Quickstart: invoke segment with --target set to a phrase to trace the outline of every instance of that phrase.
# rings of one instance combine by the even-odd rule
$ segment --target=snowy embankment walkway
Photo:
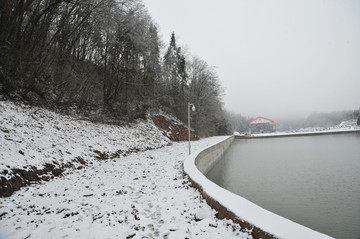
[[[0,101],[1,120],[0,124],[1,156],[1,170],[8,170],[7,176],[0,170],[2,177],[10,177],[12,168],[37,166],[41,168],[44,163],[54,161],[60,164],[80,156],[87,162],[86,166],[76,169],[72,167],[66,170],[61,177],[56,177],[47,182],[37,183],[19,190],[10,197],[0,199],[0,238],[208,238],[251,238],[248,233],[240,232],[240,227],[229,220],[220,220],[215,217],[216,211],[212,210],[201,197],[200,193],[194,189],[183,175],[182,164],[187,155],[187,143],[174,143],[169,146],[163,146],[169,143],[150,122],[142,122],[124,127],[109,126],[74,120],[70,117],[58,115],[41,109]],[[193,150],[198,150],[223,139],[221,136],[192,142]],[[109,153],[119,152],[105,160],[97,159],[96,150]],[[158,149],[146,150],[152,148]]]

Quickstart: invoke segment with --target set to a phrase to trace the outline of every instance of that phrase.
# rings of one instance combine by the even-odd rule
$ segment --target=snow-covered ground
[[[168,140],[149,122],[140,122],[123,127],[95,124],[65,116],[61,116],[42,109],[5,102],[0,102],[0,143],[0,171],[30,166],[42,167],[45,162],[63,163],[79,156],[91,164],[81,169],[68,169],[64,174],[49,181],[24,187],[9,197],[0,199],[0,238],[208,238],[252,238],[249,234],[241,231],[239,226],[230,220],[220,220],[215,217],[216,212],[207,205],[198,191],[191,187],[187,179],[183,177],[182,164],[187,155],[187,142],[169,144]],[[193,151],[198,150],[223,139],[223,137],[214,137],[192,142]],[[133,152],[120,154],[116,157],[105,160],[97,160],[95,150],[111,154],[115,152]]]
[[[12,168],[30,168],[31,165],[41,169],[45,163],[64,164],[71,162],[77,157],[81,157],[87,162],[93,162],[98,155],[94,152],[106,153],[110,158],[111,154],[117,153],[121,156],[132,150],[140,151],[162,147],[169,144],[170,140],[162,135],[153,123],[148,121],[141,121],[122,127],[111,125],[101,124],[97,124],[67,116],[60,115],[44,109],[29,106],[21,104],[17,104],[7,101],[0,101],[0,173],[4,170],[11,171]],[[11,173],[4,176],[10,177]]]

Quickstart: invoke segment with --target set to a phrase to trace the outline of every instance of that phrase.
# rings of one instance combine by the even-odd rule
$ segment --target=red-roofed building
[[[276,125],[274,121],[270,119],[263,117],[256,117],[256,118],[250,121],[249,123],[249,127],[251,131],[251,133],[265,133],[274,132],[276,129]]]

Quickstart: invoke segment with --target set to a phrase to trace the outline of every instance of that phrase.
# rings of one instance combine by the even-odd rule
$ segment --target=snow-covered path
[[[143,152],[133,153],[124,157],[103,161],[96,161],[91,165],[79,170],[70,170],[62,177],[21,189],[10,197],[0,199],[0,238],[251,238],[249,234],[241,232],[238,225],[229,220],[218,220],[215,216],[216,211],[212,210],[201,197],[199,192],[192,188],[182,173],[182,164],[187,155],[187,143],[183,142],[162,148]],[[193,142],[192,146],[195,151],[224,138],[214,137]]]

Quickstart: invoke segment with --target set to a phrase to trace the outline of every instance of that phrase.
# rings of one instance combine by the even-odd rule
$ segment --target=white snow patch
[[[212,216],[211,212],[205,208],[199,208],[195,213],[195,219],[198,220],[202,220],[207,218],[211,218]]]
[[[141,121],[122,127],[111,125],[92,123],[88,121],[79,120],[73,117],[60,115],[50,111],[41,108],[28,106],[0,100],[0,172],[14,168],[21,168],[34,166],[40,169],[47,163],[65,164],[77,157],[82,157],[88,162],[94,160],[95,150],[111,154],[119,150],[125,152],[132,149],[142,150],[151,149],[162,147],[170,143],[169,139],[162,135],[152,121]]]
[[[241,227],[230,220],[218,220],[215,216],[215,211],[208,206],[198,191],[194,189],[183,175],[182,167],[184,159],[188,156],[187,142],[177,143],[160,148],[170,142],[149,122],[140,122],[123,127],[95,124],[60,115],[38,108],[0,101],[1,120],[0,125],[0,154],[1,169],[18,168],[28,165],[41,166],[48,161],[66,162],[77,156],[87,157],[93,163],[79,170],[68,170],[63,177],[54,178],[49,181],[23,188],[11,196],[0,200],[0,238],[128,238],[192,238],[253,238],[247,233],[240,231]],[[104,152],[113,152],[120,149],[125,151],[135,147],[139,149],[158,148],[103,161],[93,159],[93,150]],[[214,137],[192,142],[193,150],[199,150],[224,138]],[[200,221],[195,220],[195,213],[204,218]],[[20,149],[24,154],[19,153]]]

